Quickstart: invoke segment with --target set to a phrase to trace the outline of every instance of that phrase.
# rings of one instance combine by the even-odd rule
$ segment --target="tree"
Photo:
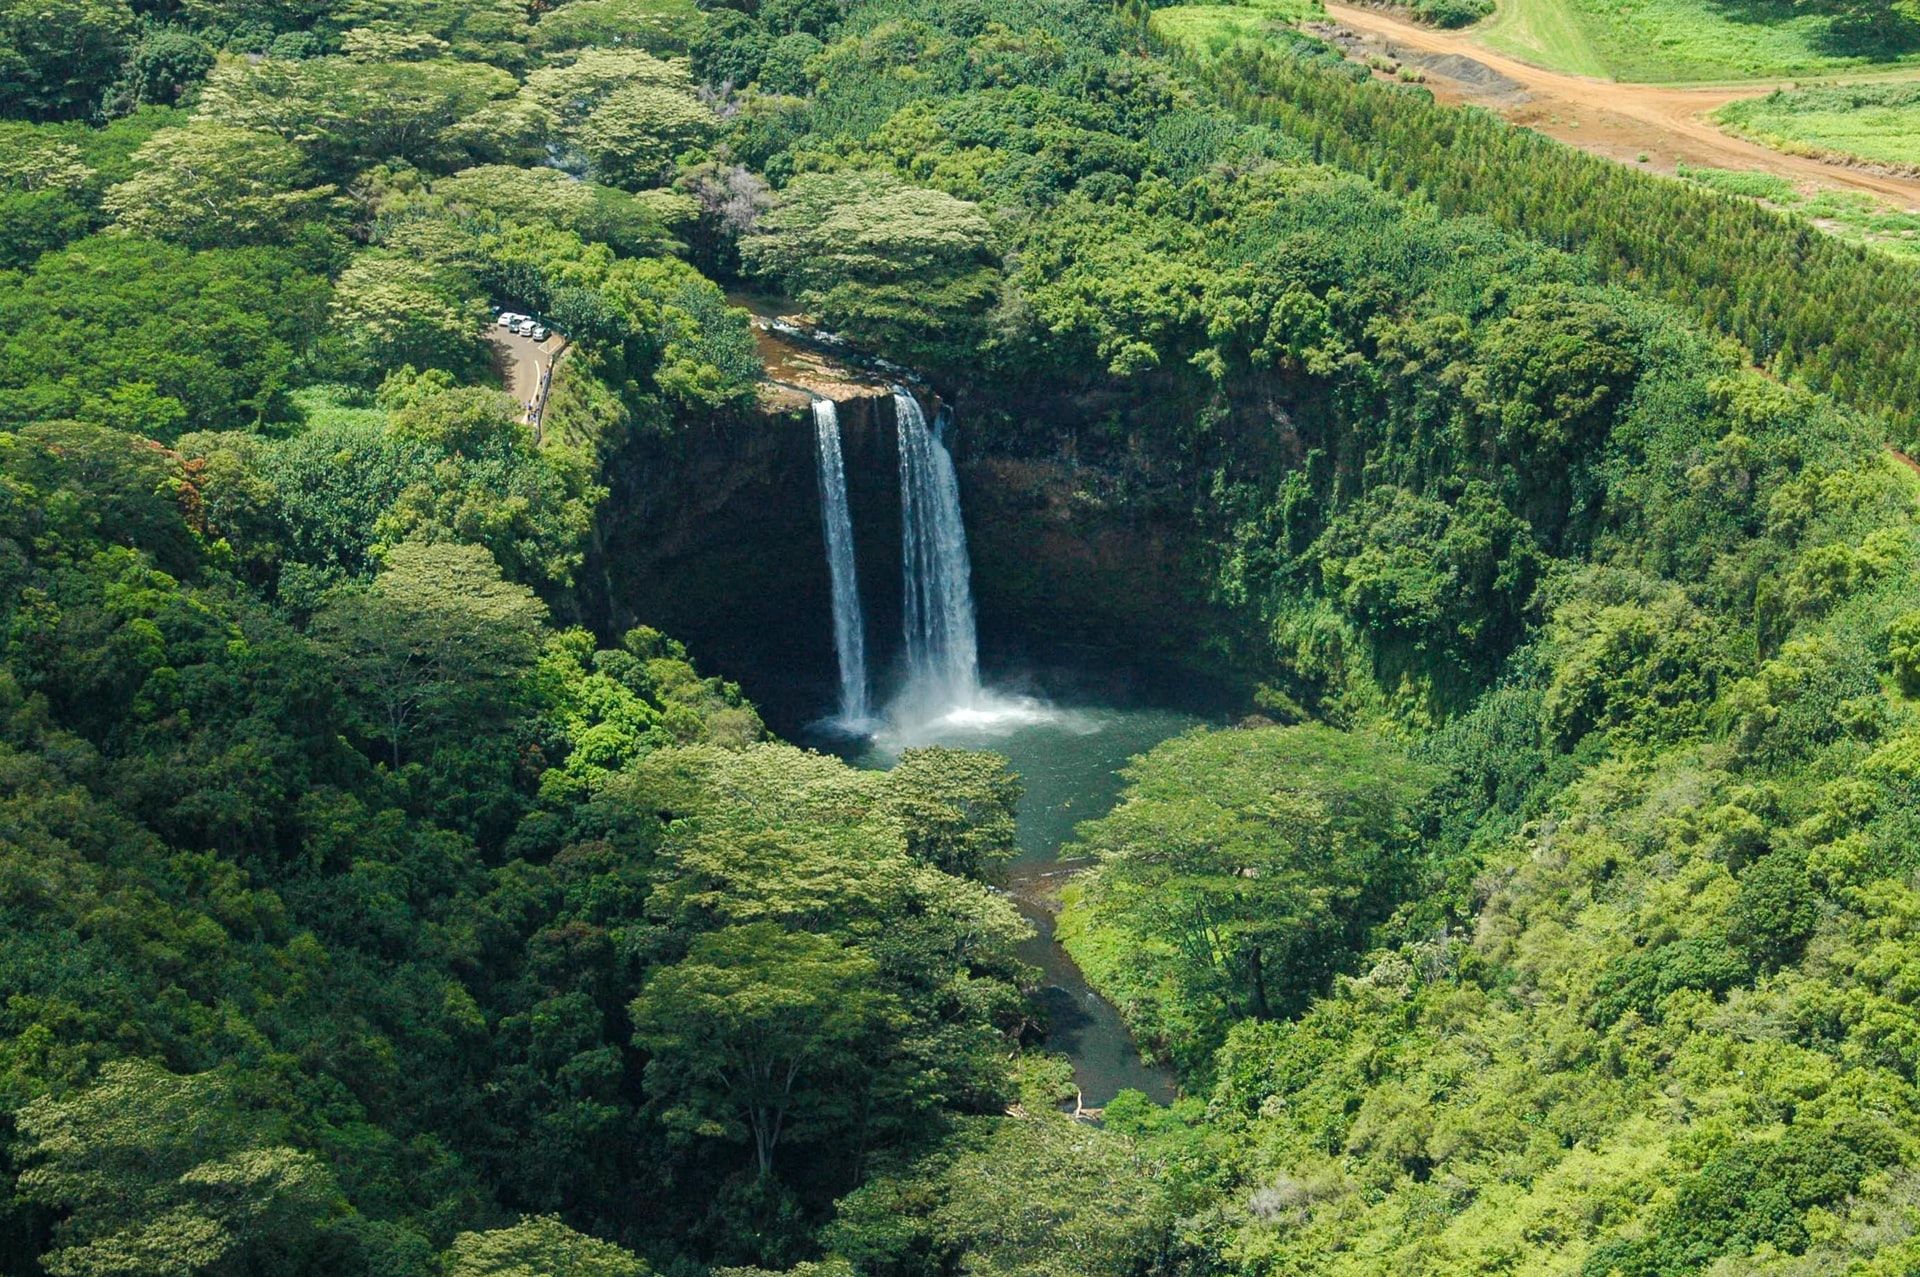
[[[123,233],[149,238],[169,240],[195,248],[233,247],[282,241],[298,223],[319,215],[332,186],[305,186],[306,162],[297,147],[269,133],[200,122],[189,128],[160,130],[135,154],[144,171],[108,190],[103,206]]]
[[[842,1200],[824,1238],[833,1253],[853,1262],[855,1272],[927,1271],[976,1273],[984,1277],[1109,1277],[1160,1270],[1176,1217],[1165,1181],[1129,1137],[1043,1110],[1024,1117],[962,1119],[950,1139],[905,1170],[879,1177]]]
[[[803,287],[826,288],[848,279],[878,280],[931,273],[977,265],[989,238],[990,226],[976,205],[933,190],[910,186],[880,173],[803,174],[781,191],[775,209],[760,221],[761,234],[747,242],[747,257],[754,270],[788,279]]]
[[[757,80],[772,41],[764,26],[739,9],[729,7],[712,10],[703,26],[692,34],[688,43],[692,69],[702,82],[711,85],[746,86]]]
[[[272,441],[240,437],[250,471],[271,488],[272,517],[285,546],[280,581],[283,597],[294,577],[307,577],[326,586],[373,574],[380,535],[376,525],[405,489],[432,476],[434,450],[422,441],[398,437],[376,409],[345,409],[303,396],[307,427],[289,439]],[[182,448],[200,449],[205,435],[181,439]],[[295,606],[314,607],[318,599],[284,599]],[[212,436],[225,442],[235,436]],[[287,571],[296,566],[310,571]]]
[[[1712,628],[1676,584],[1652,582],[1629,574],[1592,570],[1556,583],[1549,593],[1559,596],[1546,635],[1556,648],[1553,676],[1543,699],[1543,720],[1550,739],[1562,749],[1572,749],[1590,730],[1617,731],[1626,739],[1670,740],[1699,729],[1722,681],[1730,682],[1725,637]]]
[[[459,208],[485,211],[506,219],[527,222],[548,221],[572,231],[587,240],[605,242],[619,252],[637,255],[660,251],[671,240],[656,207],[642,199],[597,183],[579,181],[554,168],[524,168],[508,165],[488,165],[467,169],[433,183],[432,194]]]
[[[760,67],[759,86],[767,92],[798,95],[804,95],[812,85],[807,70],[812,61],[825,47],[818,38],[805,32],[796,31],[773,41]]]
[[[477,386],[420,395],[394,412],[391,426],[400,439],[427,443],[441,455],[431,471],[408,485],[378,520],[374,530],[385,540],[453,541],[486,546],[509,578],[526,583],[569,583],[584,554],[594,507],[606,490],[592,483],[583,457],[567,449],[536,449],[529,429],[518,420],[517,404],[506,394]]]
[[[581,52],[563,65],[544,67],[529,74],[521,91],[522,96],[555,115],[563,127],[577,125],[600,107],[614,91],[624,87],[647,85],[691,93],[694,86],[685,63],[659,58],[638,50],[593,49]]]
[[[215,53],[205,42],[190,32],[174,27],[155,27],[147,30],[128,58],[123,79],[114,91],[128,97],[127,107],[140,104],[172,106],[190,89],[198,85],[215,63]]]
[[[718,129],[718,119],[692,95],[693,86],[684,63],[662,60],[637,51],[585,51],[568,65],[537,70],[528,76],[521,97],[550,114],[558,138],[579,153],[603,181],[629,187],[655,184],[664,176],[668,162],[683,151],[705,144]]]
[[[90,220],[87,206],[96,171],[85,162],[78,146],[46,136],[44,131],[29,125],[0,123],[0,269],[25,269],[42,253],[86,234]]]
[[[513,70],[523,66],[526,59],[527,7],[507,0],[349,0],[331,9],[322,27],[344,31],[348,28],[397,33],[422,33],[440,40],[453,56],[462,60],[487,62]]]
[[[392,766],[400,766],[405,746],[425,732],[457,720],[470,732],[501,721],[512,708],[514,680],[535,661],[546,609],[525,587],[504,582],[491,555],[482,546],[404,543],[387,551],[385,568],[370,587],[343,592],[315,620],[315,632],[337,660],[339,679],[360,706],[367,732],[389,744]]]
[[[987,752],[935,747],[907,749],[887,775],[884,809],[901,821],[911,855],[948,873],[983,879],[992,877],[1015,853],[1016,810],[1023,787],[1003,756]]]
[[[45,191],[69,192],[85,187],[95,175],[95,170],[84,161],[80,148],[71,143],[46,136],[45,131],[24,125],[0,125],[0,187],[30,193]]]
[[[1920,612],[1909,612],[1894,620],[1888,630],[1888,660],[1896,682],[1903,693],[1909,696],[1920,696]]]
[[[353,27],[346,30],[341,37],[341,53],[352,61],[367,63],[428,61],[445,55],[449,48],[447,42],[425,32],[382,27]]]
[[[470,284],[455,271],[393,252],[371,251],[358,255],[337,281],[331,305],[333,328],[364,374],[393,370],[405,365],[471,374],[483,365],[480,331],[486,315],[479,298],[462,295]]]
[[[909,356],[932,355],[941,345],[973,346],[980,324],[998,289],[989,248],[992,228],[976,205],[939,191],[911,186],[878,172],[800,174],[781,192],[775,208],[759,220],[757,233],[740,241],[741,261],[750,272],[773,281],[817,312],[831,326]]]
[[[1517,643],[1524,629],[1523,614],[1541,570],[1541,555],[1528,527],[1496,499],[1488,483],[1474,481],[1450,504],[1394,485],[1377,488],[1334,517],[1312,549],[1326,594],[1368,634],[1378,655],[1394,657],[1383,672],[1392,677],[1410,652],[1423,655],[1437,674],[1445,663],[1471,672],[1487,671]]]
[[[291,409],[283,398],[299,358],[318,330],[325,308],[327,280],[306,271],[293,253],[261,247],[199,251],[119,235],[102,235],[40,257],[31,272],[0,291],[0,419],[10,423],[77,417],[170,438],[189,422],[200,429],[230,429],[286,419]]]
[[[124,0],[0,0],[0,116],[38,120],[72,119],[84,115],[98,104],[104,90],[119,72],[123,56],[134,31],[134,14]]]
[[[895,999],[878,986],[875,961],[830,937],[788,932],[775,923],[754,923],[705,934],[694,941],[685,960],[655,972],[630,1007],[636,1043],[651,1055],[645,1073],[648,1090],[664,1121],[692,1135],[751,1142],[760,1176],[771,1174],[780,1142],[814,1139],[857,1117],[861,1074],[869,1070],[876,1044],[901,1015]]]
[[[647,759],[628,778],[629,799],[643,810],[666,810],[699,818],[677,828],[665,848],[650,908],[659,920],[685,930],[771,921],[807,931],[869,936],[903,905],[913,868],[895,825],[872,818],[883,777],[845,767],[835,759],[768,742],[742,751],[680,751]]]
[[[1218,1008],[1212,1017],[1263,1019],[1303,1008],[1362,941],[1366,926],[1384,917],[1410,884],[1408,812],[1431,778],[1392,747],[1371,738],[1314,726],[1197,732],[1169,741],[1127,768],[1128,787],[1113,813],[1082,828],[1083,844],[1100,862],[1086,888],[1092,919],[1136,945],[1152,947],[1182,1000]]]
[[[200,113],[214,122],[275,133],[305,150],[325,177],[341,179],[382,161],[400,160],[431,169],[454,169],[493,145],[472,130],[462,131],[492,105],[504,104],[517,89],[512,75],[498,68],[446,59],[418,62],[360,62],[343,56],[297,60],[269,58],[256,62],[224,57],[210,75],[200,101]],[[500,122],[492,120],[481,133],[498,130]]]
[[[689,40],[704,26],[704,16],[691,0],[575,0],[541,16],[530,35],[533,46],[550,54],[585,47],[640,49],[657,56],[686,52]]]
[[[285,1147],[263,1147],[216,1075],[177,1076],[147,1061],[130,1060],[105,1065],[95,1085],[61,1101],[43,1096],[22,1109],[16,1119],[33,1163],[20,1176],[20,1189],[31,1199],[66,1209],[59,1246],[42,1261],[52,1277],[195,1277],[218,1266],[244,1272],[247,1261],[299,1248],[333,1207],[337,1191],[331,1174],[310,1154]]]
[[[596,175],[610,184],[630,189],[658,185],[668,176],[675,157],[706,144],[717,131],[719,123],[713,112],[687,93],[653,84],[632,84],[614,91],[571,135],[573,142],[589,160]]]
[[[445,1277],[649,1277],[651,1270],[642,1260],[616,1245],[579,1233],[552,1216],[534,1216],[506,1228],[460,1233],[442,1259]]]
[[[1487,328],[1461,390],[1486,425],[1488,441],[1525,475],[1562,467],[1591,455],[1606,438],[1613,416],[1630,394],[1640,366],[1632,332],[1615,307],[1549,289],[1515,307],[1513,313]]]

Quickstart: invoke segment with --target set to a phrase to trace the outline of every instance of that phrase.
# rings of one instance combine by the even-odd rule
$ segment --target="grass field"
[[[1831,74],[1868,69],[1920,66],[1920,52],[1879,59],[1843,55],[1827,43],[1827,18],[1796,8],[1790,0],[1497,0],[1497,14],[1477,28],[1477,37],[1490,48],[1553,70],[1644,83],[1714,82]]]
[[[1680,166],[1679,175],[1682,179],[1733,195],[1754,199],[1764,204],[1812,220],[1828,233],[1907,261],[1920,262],[1920,214],[1904,212],[1866,193],[1804,188],[1787,178],[1759,172]]]
[[[1200,57],[1217,57],[1238,42],[1260,40],[1270,32],[1298,20],[1325,17],[1325,12],[1318,0],[1261,0],[1257,3],[1238,5],[1181,5],[1154,10],[1151,19],[1152,30],[1162,38],[1184,46]]]
[[[1738,134],[1782,151],[1889,165],[1902,170],[1920,171],[1920,83],[1836,86],[1778,92],[1764,97],[1731,103],[1715,114],[1716,122]]]

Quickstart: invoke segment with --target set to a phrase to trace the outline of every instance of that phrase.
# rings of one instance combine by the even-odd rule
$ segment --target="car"
[[[535,325],[530,319],[521,318],[516,320],[512,327],[511,331],[520,336],[530,336]]]
[[[542,342],[546,340],[549,334],[549,330],[545,327],[539,324],[535,324],[528,335],[536,342]]]
[[[500,326],[511,329],[516,323],[526,317],[510,311],[501,311],[497,317],[496,323]]]

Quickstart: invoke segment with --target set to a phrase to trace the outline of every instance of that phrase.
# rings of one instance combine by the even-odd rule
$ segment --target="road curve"
[[[524,420],[531,420],[540,403],[546,377],[567,341],[559,333],[551,333],[542,343],[515,334],[490,323],[485,331],[485,338],[493,348],[495,362],[507,391],[525,411]]]
[[[1734,99],[1762,96],[1776,86],[1768,84],[1682,88],[1620,83],[1547,70],[1485,48],[1464,33],[1423,26],[1382,11],[1329,1],[1324,6],[1330,18],[1397,56],[1407,51],[1468,58],[1525,88],[1525,103],[1483,91],[1468,82],[1431,76],[1428,83],[1440,101],[1484,105],[1518,124],[1629,165],[1672,173],[1678,161],[1697,166],[1764,171],[1797,180],[1868,192],[1920,210],[1920,180],[1786,154],[1724,133],[1703,116]]]

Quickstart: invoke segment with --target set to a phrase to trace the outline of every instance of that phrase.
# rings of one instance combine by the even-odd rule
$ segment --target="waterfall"
[[[813,400],[817,460],[826,547],[831,584],[834,637],[840,675],[839,719],[850,727],[869,719],[863,617],[858,589],[853,536],[836,403],[824,398]]]
[[[972,707],[980,697],[974,612],[970,589],[970,569],[955,466],[943,441],[930,429],[918,401],[903,389],[894,391],[899,440],[904,576],[904,608],[908,698],[927,708]]]

